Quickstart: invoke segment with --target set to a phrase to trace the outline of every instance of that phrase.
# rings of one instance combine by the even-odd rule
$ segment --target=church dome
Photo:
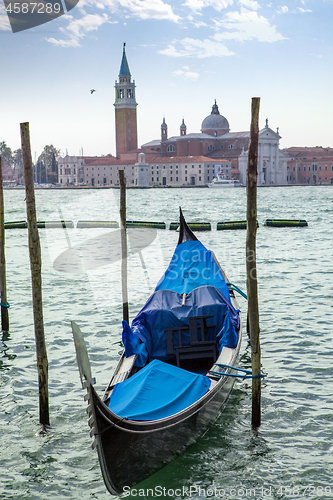
[[[209,133],[213,135],[220,135],[223,133],[229,132],[230,129],[228,120],[220,114],[216,101],[216,99],[212,109],[211,114],[206,117],[203,121],[201,127],[201,132],[205,133]]]

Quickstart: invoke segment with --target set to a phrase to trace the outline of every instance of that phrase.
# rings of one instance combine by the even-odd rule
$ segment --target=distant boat
[[[242,186],[239,180],[233,179],[229,179],[225,178],[222,174],[218,174],[217,177],[214,178],[212,182],[208,184],[208,187],[213,188],[225,188],[236,187],[240,187]]]

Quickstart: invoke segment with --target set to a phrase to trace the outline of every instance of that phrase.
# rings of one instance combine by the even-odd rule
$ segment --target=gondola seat
[[[215,329],[216,324],[207,324],[207,320],[214,317],[211,315],[202,315],[200,316],[193,316],[189,317],[189,325],[173,328],[165,329],[167,348],[167,355],[176,355],[176,366],[180,367],[185,363],[192,360],[204,359],[211,360],[211,365],[217,360],[217,348],[216,341],[212,340],[208,340],[210,329]],[[190,345],[184,345],[183,334],[189,332],[190,340]]]

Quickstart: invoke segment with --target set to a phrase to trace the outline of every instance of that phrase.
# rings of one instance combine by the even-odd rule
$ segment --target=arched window
[[[208,147],[208,151],[212,151],[216,149],[215,148],[214,145],[210,144]]]
[[[228,149],[235,149],[235,146],[232,144],[231,143],[228,147]]]
[[[167,152],[175,152],[176,150],[174,146],[175,145],[169,145],[167,148]]]

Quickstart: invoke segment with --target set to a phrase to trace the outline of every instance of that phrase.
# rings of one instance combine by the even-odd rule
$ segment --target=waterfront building
[[[224,160],[218,161],[202,156],[193,156],[188,156],[162,157],[158,156],[149,159],[150,167],[150,184],[153,186],[171,186],[175,187],[186,186],[203,186],[211,182],[218,172],[228,178],[231,173],[231,162]]]
[[[288,172],[290,183],[297,184],[333,184],[333,148],[326,147],[325,148],[321,147],[291,147],[284,150],[284,151],[288,156]]]
[[[83,171],[84,157],[72,156],[67,155],[58,159],[58,183],[68,186],[71,185],[78,185],[84,183]]]
[[[83,167],[84,184],[89,186],[98,187],[115,187],[119,186],[119,181],[118,170],[123,168],[127,187],[169,186],[173,187],[188,186],[203,186],[212,181],[214,176],[219,172],[228,178],[231,171],[231,162],[227,160],[222,160],[218,161],[202,156],[168,157],[159,157],[161,156],[150,157],[148,162],[145,153],[138,153],[138,160],[136,163],[113,157],[86,158]]]
[[[230,132],[229,121],[220,114],[216,99],[211,112],[203,121],[201,127],[201,132],[187,134],[187,128],[183,119],[178,136],[168,137],[168,128],[164,117],[161,127],[161,138],[142,145],[141,150],[145,152],[147,159],[156,154],[162,157],[177,157],[203,156],[217,165],[224,161],[230,162],[231,166],[227,174],[224,174],[227,179],[238,179],[242,184],[246,184],[246,171],[247,167],[249,139],[250,135],[249,131],[237,132]],[[271,184],[288,184],[287,166],[288,155],[279,149],[279,142],[281,138],[278,132],[274,132],[268,125],[268,119],[264,128],[259,133],[258,172],[258,185]]]

